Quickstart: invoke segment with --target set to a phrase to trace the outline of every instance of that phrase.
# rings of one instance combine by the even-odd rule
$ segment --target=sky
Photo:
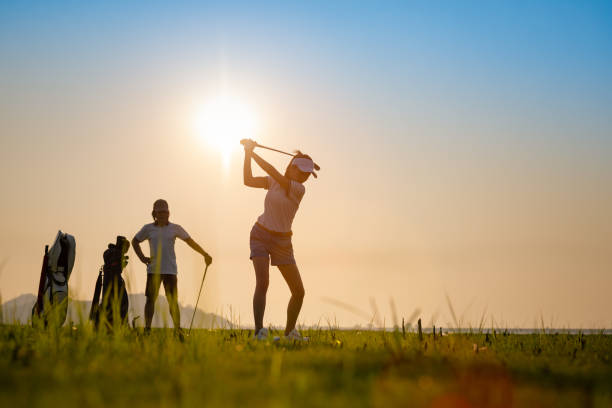
[[[198,125],[218,100],[231,100],[229,122],[250,124],[246,132],[260,143],[286,150],[301,149],[321,164],[320,178],[306,182],[306,193],[293,225],[295,254],[307,293],[299,322],[305,325],[391,325],[418,312],[427,326],[612,328],[612,216],[612,7],[607,2],[297,2],[234,2],[4,2],[0,3],[0,208],[5,232],[0,236],[0,294],[5,301],[36,290],[45,243],[50,244],[59,228],[77,237],[77,259],[69,285],[73,298],[90,299],[106,245],[118,234],[130,238],[148,221],[153,201],[164,197],[170,204],[171,220],[183,226],[215,259],[206,278],[200,307],[252,325],[251,302],[255,279],[249,258],[248,232],[263,209],[264,192],[242,185],[242,155],[238,134],[215,133]],[[180,302],[194,305],[203,271],[203,259],[181,242],[177,242]],[[289,292],[277,270],[272,270],[265,324],[283,325]],[[131,250],[127,275],[130,293],[144,292],[145,268]],[[287,157],[262,150],[261,155],[281,170],[288,164]]]

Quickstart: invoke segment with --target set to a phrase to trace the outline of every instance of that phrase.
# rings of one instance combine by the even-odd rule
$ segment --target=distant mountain
[[[28,324],[31,318],[32,308],[36,300],[36,296],[32,294],[24,294],[2,304],[0,310],[0,322],[10,324],[17,323]],[[198,308],[194,320],[193,328],[226,328],[233,326],[227,319],[212,313],[207,313]],[[91,301],[75,300],[70,299],[66,321],[79,322],[88,318],[91,305]],[[166,297],[160,294],[157,300],[155,314],[152,323],[153,327],[173,327]],[[134,317],[140,316],[136,321],[136,326],[144,326],[144,313],[145,297],[143,293],[129,295],[130,306],[128,316],[130,323]],[[181,327],[189,327],[194,309],[193,307],[179,304],[181,315]]]

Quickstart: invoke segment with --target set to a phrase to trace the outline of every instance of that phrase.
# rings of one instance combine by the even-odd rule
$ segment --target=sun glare
[[[239,140],[246,138],[254,138],[256,123],[256,118],[249,106],[245,104],[238,99],[227,96],[220,96],[211,100],[203,106],[197,114],[196,121],[196,130],[198,134],[206,144],[220,153],[223,157],[224,162],[228,163],[232,150],[239,148]]]

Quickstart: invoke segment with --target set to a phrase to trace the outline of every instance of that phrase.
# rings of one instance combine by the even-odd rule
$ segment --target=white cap
[[[293,163],[292,164],[296,166],[303,172],[307,173],[311,173],[316,177],[315,169],[315,165],[313,161],[312,160],[308,158],[300,157],[301,158],[297,158],[293,159]]]

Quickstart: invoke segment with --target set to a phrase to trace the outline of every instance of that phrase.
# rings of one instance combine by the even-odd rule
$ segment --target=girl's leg
[[[278,265],[278,267],[289,287],[291,292],[291,297],[288,304],[287,313],[287,321],[284,335],[287,335],[294,329],[299,313],[301,309],[305,292],[299,271],[296,264],[288,264],[286,265]]]
[[[266,303],[266,296],[269,284],[269,257],[253,257],[252,260],[256,276],[256,286],[253,298],[253,309],[255,324],[255,333],[256,335],[263,326],[263,319]]]
[[[150,330],[154,313],[156,299],[157,299],[161,282],[161,278],[160,274],[147,274],[146,288],[145,319],[145,329]]]
[[[161,275],[169,307],[170,314],[173,321],[174,329],[180,329],[180,309],[178,303],[177,275]]]

